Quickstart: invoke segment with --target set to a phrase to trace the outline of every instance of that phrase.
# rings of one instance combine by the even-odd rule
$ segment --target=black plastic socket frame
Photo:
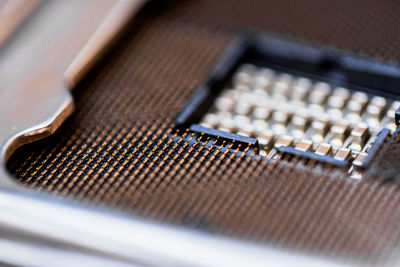
[[[180,129],[188,129],[193,132],[200,133],[206,136],[217,137],[221,140],[234,141],[238,144],[243,144],[242,148],[250,145],[255,152],[259,151],[257,139],[230,133],[223,132],[198,125],[201,119],[213,105],[215,99],[241,64],[249,63],[270,68],[275,70],[303,76],[358,91],[362,91],[372,95],[377,95],[396,100],[400,99],[400,66],[387,64],[365,57],[355,55],[347,51],[340,50],[329,47],[315,46],[306,43],[256,31],[251,30],[242,32],[236,35],[222,54],[206,80],[196,91],[187,104],[174,120],[176,127]],[[334,160],[331,156],[324,156],[309,152],[302,152],[290,147],[282,147],[278,150],[282,152],[317,160],[339,166],[349,165],[347,161]],[[371,148],[365,166],[369,164],[383,141],[391,131],[384,129],[377,135],[377,140]],[[396,125],[400,124],[400,109],[396,113]]]

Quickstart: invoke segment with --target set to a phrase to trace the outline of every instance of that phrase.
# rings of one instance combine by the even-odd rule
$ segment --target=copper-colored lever
[[[84,75],[115,39],[127,23],[147,0],[120,0],[116,1],[102,0],[85,0],[83,1],[44,1],[29,18],[29,23],[24,23],[7,43],[7,45],[0,48],[0,146],[1,150],[0,159],[0,185],[14,184],[6,173],[5,168],[6,160],[15,149],[23,144],[45,137],[54,132],[58,127],[73,111],[73,100],[69,91]]]

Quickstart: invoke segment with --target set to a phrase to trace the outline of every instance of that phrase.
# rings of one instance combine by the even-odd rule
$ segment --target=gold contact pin
[[[355,127],[353,129],[351,132],[351,137],[352,141],[351,145],[351,149],[359,151],[361,151],[367,140],[368,134],[368,127],[367,125],[362,123],[363,124],[359,124]]]
[[[347,148],[342,148],[338,150],[335,155],[334,158],[338,160],[342,160],[341,161],[349,159],[349,158],[351,154],[351,150]]]
[[[312,147],[312,141],[305,139],[302,140],[296,144],[295,149],[303,151],[309,151]]]
[[[327,143],[323,143],[316,149],[315,153],[319,155],[326,155],[330,154],[332,149],[332,145],[331,145]]]
[[[291,146],[293,142],[293,137],[292,137],[288,135],[284,135],[280,137],[276,140],[274,147],[278,148],[282,146]]]
[[[352,163],[353,165],[357,167],[361,167],[363,162],[367,155],[367,153],[361,152],[363,153],[359,153],[356,157]]]

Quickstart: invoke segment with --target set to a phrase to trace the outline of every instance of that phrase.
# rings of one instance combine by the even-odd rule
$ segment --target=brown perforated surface
[[[10,160],[9,169],[21,182],[40,190],[68,196],[78,200],[89,200],[95,203],[102,203],[157,220],[223,234],[328,254],[363,258],[373,261],[396,250],[399,240],[400,199],[399,186],[395,183],[374,177],[359,183],[349,183],[342,173],[328,167],[323,169],[314,162],[303,163],[296,158],[285,164],[231,154],[216,146],[206,146],[192,138],[189,142],[181,138],[173,143],[172,138],[188,133],[174,134],[170,124],[173,118],[185,104],[198,85],[202,82],[234,32],[243,27],[255,27],[347,49],[394,61],[398,59],[400,36],[396,32],[400,25],[400,4],[371,1],[310,1],[306,3],[295,1],[211,1],[174,1],[167,5],[155,2],[142,11],[122,41],[112,53],[75,91],[77,111],[55,135],[47,140],[21,148]],[[400,156],[396,145],[391,151],[392,159]]]

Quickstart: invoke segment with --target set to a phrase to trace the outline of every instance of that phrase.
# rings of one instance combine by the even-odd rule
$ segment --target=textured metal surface
[[[286,1],[260,2],[231,0],[227,1],[177,1],[170,4],[154,3],[142,12],[127,34],[126,38],[101,66],[84,81],[75,93],[77,111],[69,121],[50,139],[20,149],[10,160],[9,169],[19,181],[38,190],[66,196],[78,200],[101,203],[146,217],[173,224],[256,240],[276,245],[335,256],[349,257],[372,262],[387,258],[397,251],[400,234],[398,229],[400,196],[398,184],[373,177],[359,183],[349,183],[340,170],[324,168],[312,161],[306,163],[294,158],[287,164],[235,156],[215,145],[207,146],[193,139],[173,141],[174,133],[170,123],[202,81],[234,32],[243,27],[257,27],[351,50],[394,61],[398,59],[400,37],[396,32],[400,23],[397,15],[400,11],[399,4],[368,2],[337,2],[313,1],[305,3]],[[399,157],[398,150],[394,149],[391,157]]]
[[[69,90],[93,64],[107,46],[132,17],[145,1],[139,0],[134,1],[122,0],[117,2],[103,1],[69,2],[55,1],[45,2],[14,35],[0,50],[0,78],[2,82],[0,93],[0,162],[4,166],[0,166],[0,185],[9,186],[11,180],[4,172],[5,163],[11,153],[19,146],[47,136],[54,132],[58,127],[73,111],[73,100]],[[6,29],[11,30],[16,27],[15,23],[11,25],[1,25]],[[66,80],[64,80],[64,74],[68,70]],[[68,88],[65,83],[72,86]],[[81,49],[86,45],[86,50]]]

